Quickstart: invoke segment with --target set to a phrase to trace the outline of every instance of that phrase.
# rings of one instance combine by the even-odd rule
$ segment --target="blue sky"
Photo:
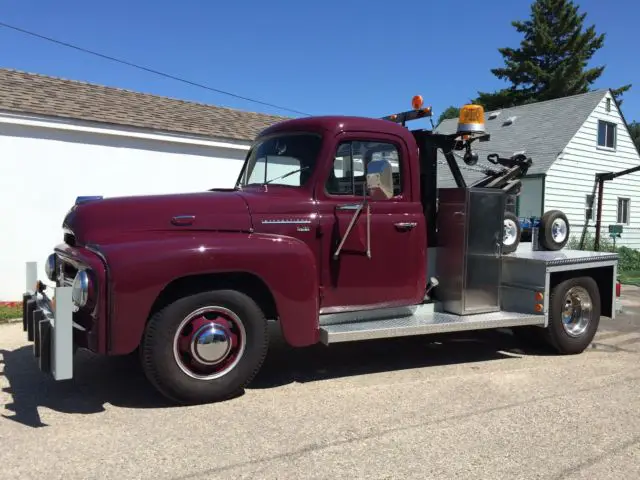
[[[444,1],[412,0],[397,1],[327,0],[321,2],[284,0],[256,1],[126,1],[92,2],[73,0],[50,2],[31,0],[4,0],[0,21],[221,89],[312,114],[337,114],[381,116],[410,108],[410,97],[420,92],[437,116],[447,105],[463,105],[480,90],[491,91],[504,85],[490,73],[490,68],[502,65],[498,47],[519,45],[519,36],[509,22],[529,16],[529,0]],[[234,108],[287,115],[293,114],[179,83],[40,40],[0,27],[2,66]],[[635,85],[624,97],[623,111],[628,121],[640,119],[640,64],[633,54],[640,3],[634,0],[616,0],[615,8],[600,0],[578,1],[589,25],[595,22],[598,33],[606,33],[605,46],[594,56],[592,64],[607,66],[595,87],[616,87],[630,82]]]

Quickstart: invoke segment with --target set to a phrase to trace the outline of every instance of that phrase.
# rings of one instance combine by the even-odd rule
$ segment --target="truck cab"
[[[338,311],[367,309],[385,306],[414,304],[423,298],[426,284],[426,236],[425,221],[420,196],[416,140],[408,130],[396,124],[379,120],[348,117],[317,117],[312,119],[292,120],[278,124],[265,131],[256,141],[241,172],[236,187],[246,201],[251,214],[253,233],[286,237],[302,243],[312,255],[318,288],[317,310],[313,315]],[[368,191],[366,172],[372,162],[387,163],[391,182],[388,194]],[[311,272],[290,270],[288,274],[294,282]],[[361,211],[366,198],[366,211]],[[287,271],[287,264],[282,264],[283,271]]]
[[[470,144],[488,139],[481,106],[463,106],[457,134],[443,136],[428,130],[408,130],[406,122],[432,115],[415,96],[412,110],[380,119],[342,116],[327,116],[288,120],[267,128],[256,138],[233,187],[189,194],[114,198],[80,197],[63,220],[64,242],[56,247],[44,266],[47,278],[55,284],[53,299],[37,276],[35,263],[27,263],[27,287],[24,297],[23,323],[40,368],[58,380],[73,379],[73,351],[81,347],[102,355],[138,354],[147,378],[163,395],[179,403],[213,402],[230,398],[250,382],[263,363],[269,347],[269,322],[277,322],[287,343],[295,347],[380,338],[505,327],[528,339],[543,339],[560,353],[579,353],[594,336],[601,314],[615,317],[616,254],[562,250],[570,231],[566,216],[557,211],[546,213],[530,249],[518,251],[506,229],[512,219],[505,211],[506,195],[519,193],[519,177],[525,174],[532,159],[490,157],[485,179],[467,186],[452,155],[458,151],[469,166],[478,164]],[[445,189],[437,187],[437,168],[449,167],[458,187]],[[447,162],[438,161],[437,149],[442,150]]]

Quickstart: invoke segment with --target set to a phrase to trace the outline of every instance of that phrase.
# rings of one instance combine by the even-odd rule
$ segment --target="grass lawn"
[[[640,271],[629,271],[625,272],[621,272],[619,275],[620,281],[622,284],[626,284],[640,286]]]
[[[0,321],[9,319],[20,318],[22,315],[22,304],[15,305],[17,306],[12,306],[0,305]]]

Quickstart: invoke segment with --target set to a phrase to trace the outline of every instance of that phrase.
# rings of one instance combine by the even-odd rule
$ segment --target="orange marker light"
[[[534,308],[536,312],[542,312],[544,307],[543,306],[542,304],[536,304]]]
[[[420,95],[415,95],[412,99],[412,108],[415,110],[419,110],[423,105],[423,97]]]
[[[538,301],[542,301],[544,297],[544,296],[542,292],[536,292],[535,296],[535,300]]]

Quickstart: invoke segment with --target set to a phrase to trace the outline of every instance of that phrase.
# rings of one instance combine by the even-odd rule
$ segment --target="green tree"
[[[459,115],[459,108],[454,106],[449,106],[448,108],[443,111],[440,115],[438,119],[437,124],[438,125],[444,120],[453,118],[457,118]]]
[[[637,121],[633,121],[628,125],[629,127],[629,132],[631,136],[632,140],[640,152],[640,123]]]
[[[512,25],[524,36],[518,48],[499,48],[504,61],[504,67],[490,70],[496,77],[509,82],[510,86],[494,93],[480,92],[475,102],[484,106],[487,111],[588,92],[591,86],[603,73],[605,66],[586,67],[596,51],[603,47],[605,35],[596,33],[594,24],[584,29],[585,13],[579,13],[579,7],[569,0],[535,0],[531,6],[530,18],[525,21],[513,21]],[[621,103],[620,96],[632,86],[629,84],[613,90],[616,100]]]

